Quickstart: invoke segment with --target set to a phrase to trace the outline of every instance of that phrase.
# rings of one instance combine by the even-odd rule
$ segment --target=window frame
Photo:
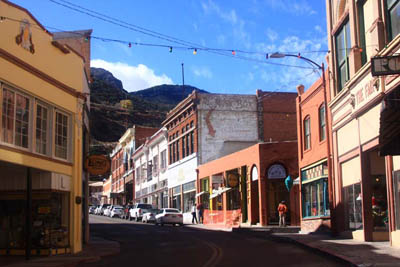
[[[326,127],[326,112],[325,103],[321,104],[318,110],[319,122],[319,141],[321,142],[326,140],[326,134],[327,136]],[[323,109],[323,114],[322,112]]]
[[[304,118],[303,123],[303,141],[304,143],[303,147],[304,151],[310,150],[311,148],[311,120],[309,115],[308,115]],[[306,125],[308,121],[308,127],[306,127],[307,125]],[[307,135],[307,131],[308,129],[308,133]]]
[[[350,79],[350,75],[349,56],[351,48],[351,41],[350,32],[351,32],[349,20],[347,18],[341,26],[335,35],[335,48],[336,60],[337,82],[337,94],[345,87],[346,82]],[[344,49],[344,55],[343,60],[339,63],[339,50]],[[340,35],[344,34],[343,35],[344,47],[340,49],[339,45]],[[345,74],[344,81],[342,75],[342,70],[343,66],[345,69]],[[349,45],[349,47],[346,46]]]
[[[70,161],[72,152],[71,146],[72,134],[72,116],[66,112],[60,109],[56,108],[54,108],[53,113],[53,119],[54,117],[53,124],[53,129],[52,131],[54,132],[53,139],[52,144],[53,142],[53,154],[52,152],[53,157],[62,160],[66,161]],[[56,155],[56,151],[57,147],[56,143],[57,135],[57,113],[59,113],[63,116],[64,116],[68,119],[67,124],[67,132],[66,130],[67,135],[66,139],[67,143],[66,148],[66,158],[60,157]]]
[[[51,107],[43,102],[38,100],[35,101],[34,124],[34,149],[33,147],[34,152],[42,155],[46,155],[48,156],[50,155],[50,151],[52,151],[52,130],[53,130],[51,126],[52,124],[52,116],[53,112],[52,111],[52,107]],[[37,134],[38,128],[37,122],[38,118],[38,109],[39,105],[42,108],[47,109],[47,120],[46,124],[47,130],[45,134],[46,138],[46,149],[45,153],[38,151],[38,138]]]
[[[390,11],[394,9],[397,5],[400,9],[400,0],[394,0],[391,6],[389,8],[389,5],[386,0],[385,3],[385,9],[387,20],[386,26],[388,43],[391,42],[400,32],[396,34],[396,36],[393,36],[393,31],[392,27]]]

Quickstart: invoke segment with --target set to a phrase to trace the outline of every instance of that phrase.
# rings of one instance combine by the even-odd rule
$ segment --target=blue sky
[[[133,42],[130,49],[127,43],[107,42],[92,38],[92,66],[105,68],[122,80],[125,90],[134,91],[165,83],[174,84],[182,84],[181,62],[185,65],[185,83],[214,93],[255,94],[256,90],[294,92],[298,84],[304,84],[307,88],[321,75],[299,58],[265,58],[265,53],[282,52],[298,53],[315,61],[319,64],[325,60],[327,44],[325,1],[305,0],[170,0],[135,1],[123,0],[35,0],[10,0],[27,9],[50,31],[55,29],[66,30],[93,29],[93,36],[98,37]],[[133,43],[145,43],[177,47],[182,45],[164,40],[106,22],[64,7],[54,2],[70,5],[70,3],[149,30],[195,44],[188,49],[173,49],[171,54],[168,47],[153,47],[137,45]],[[225,56],[200,49],[201,47],[226,49]],[[279,64],[299,66],[304,68],[275,65]],[[195,56],[192,48],[199,48]],[[229,50],[236,51],[234,57]]]

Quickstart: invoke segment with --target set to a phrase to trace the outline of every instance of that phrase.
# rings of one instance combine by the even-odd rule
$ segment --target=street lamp
[[[301,56],[300,53],[296,55],[294,54],[287,54],[276,52],[269,56],[270,58],[274,58],[295,57],[301,59],[318,68],[322,73],[322,82],[324,93],[324,100],[325,116],[325,120],[328,125],[328,123],[327,94],[325,77],[324,62],[320,65],[318,64],[314,61],[308,58]],[[328,178],[330,189],[330,205],[331,217],[332,221],[334,220],[333,211],[332,206],[333,208],[333,189],[331,166],[332,166],[331,159],[330,141],[328,127],[326,127],[325,132],[326,130],[327,145],[327,149],[328,157],[327,161],[328,167]],[[335,225],[334,223],[331,225]]]

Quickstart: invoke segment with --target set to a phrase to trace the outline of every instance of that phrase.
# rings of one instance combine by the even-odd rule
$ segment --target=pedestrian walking
[[[285,227],[286,225],[285,216],[286,218],[287,207],[285,203],[285,201],[281,201],[279,205],[278,204],[278,209],[277,209],[279,213],[279,227]]]
[[[199,217],[199,223],[203,224],[204,218],[203,216],[204,208],[202,203],[200,203],[197,205],[197,209]]]
[[[198,223],[196,213],[196,206],[194,203],[191,210],[192,218],[192,223],[193,225],[196,220],[196,224]]]

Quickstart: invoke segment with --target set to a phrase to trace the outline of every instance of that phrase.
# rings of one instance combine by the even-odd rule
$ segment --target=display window
[[[361,187],[361,183],[356,183],[343,188],[344,197],[345,211],[345,220],[347,224],[347,228],[350,230],[359,230],[363,229],[362,212],[362,204]]]
[[[312,217],[330,216],[329,204],[328,189],[328,178],[323,178],[318,180],[302,184],[302,212],[303,218]]]
[[[69,193],[63,193],[54,192],[44,193],[34,193],[32,203],[32,249],[50,248],[54,249],[61,248],[65,248],[69,247]],[[21,249],[25,248],[25,236],[27,229],[25,224],[26,220],[26,201],[23,194],[4,194],[0,200],[0,249]]]

